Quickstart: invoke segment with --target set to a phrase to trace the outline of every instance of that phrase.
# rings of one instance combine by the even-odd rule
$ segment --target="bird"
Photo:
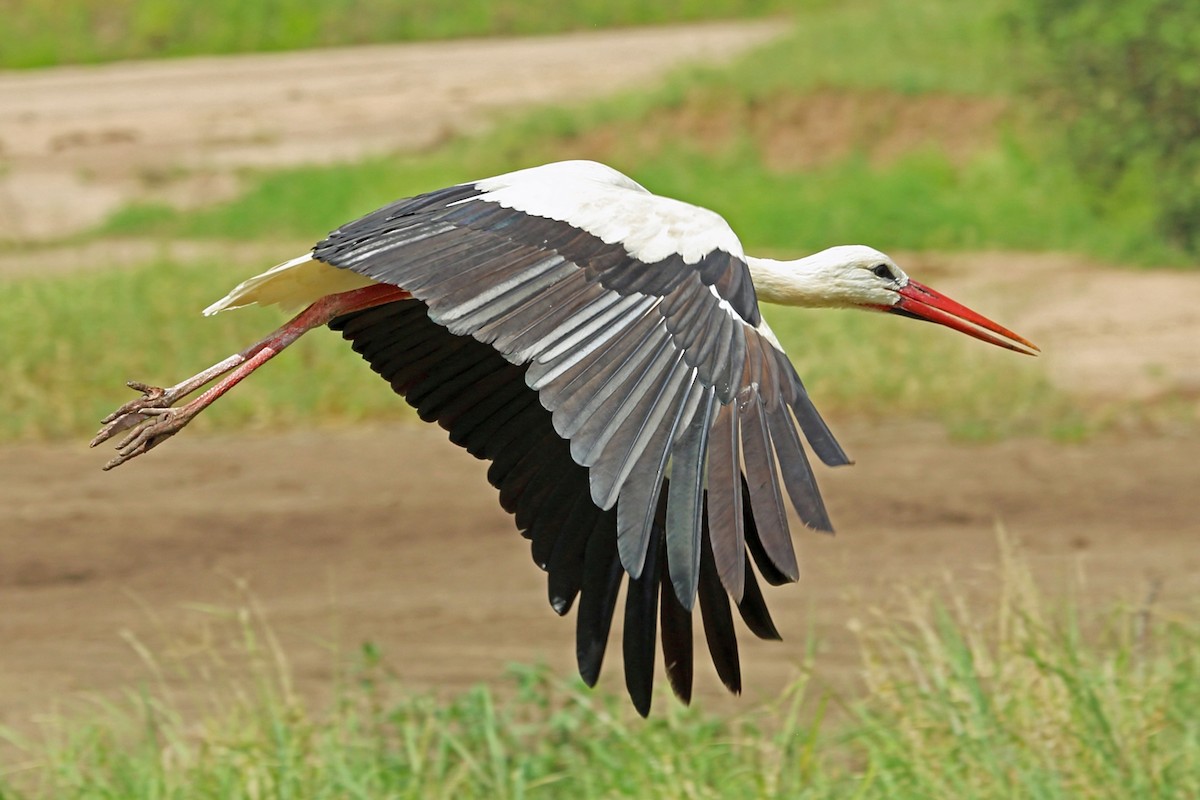
[[[576,607],[576,654],[580,676],[591,687],[599,678],[622,583],[626,584],[622,649],[626,688],[638,714],[650,714],[658,645],[671,690],[686,704],[691,700],[694,678],[693,612],[699,606],[701,627],[717,677],[735,695],[743,688],[733,609],[753,636],[780,639],[759,585],[795,582],[799,575],[785,495],[805,528],[833,532],[802,438],[821,463],[833,467],[852,463],[813,404],[758,304],[873,310],[933,322],[1009,350],[1036,356],[1035,344],[909,277],[888,255],[864,245],[839,245],[790,262],[748,256],[727,221],[710,209],[652,193],[624,174],[598,162],[578,160],[544,164],[400,199],[336,229],[307,252],[244,281],[203,312],[208,315],[253,304],[302,310],[273,334],[172,387],[127,382],[140,395],[105,417],[92,447],[128,430],[104,470],[119,466],[165,442],[227,391],[306,332],[324,325],[339,333],[423,420],[441,425],[453,443],[491,464],[486,475],[547,578],[548,603],[559,616]],[[179,402],[219,378],[211,387],[186,403]]]

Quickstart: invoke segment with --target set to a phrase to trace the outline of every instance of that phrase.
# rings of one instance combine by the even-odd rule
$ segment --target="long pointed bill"
[[[1026,339],[932,289],[910,279],[907,285],[899,290],[900,300],[887,311],[943,325],[989,343],[1017,352],[1035,356],[1041,349]]]

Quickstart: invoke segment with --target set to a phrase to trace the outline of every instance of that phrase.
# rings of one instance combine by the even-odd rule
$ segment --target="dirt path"
[[[503,112],[532,105],[581,100],[643,83],[686,61],[722,62],[783,32],[784,22],[758,21],[597,32],[523,39],[486,39],[80,67],[0,74],[0,240],[33,241],[60,237],[93,225],[132,198],[153,199],[187,207],[229,196],[237,191],[237,168],[335,162],[404,149],[426,148],[453,134],[476,129]]]
[[[899,262],[915,276],[1022,333],[1044,349],[1038,365],[1060,390],[1093,403],[1110,404],[1171,399],[1190,407],[1190,419],[1200,423],[1200,347],[1196,346],[1200,330],[1200,272],[1119,268],[1100,264],[1079,255],[986,252],[969,254],[898,253]]]
[[[0,460],[0,724],[23,726],[57,699],[124,688],[151,675],[122,635],[131,632],[165,660],[203,647],[201,604],[236,605],[235,579],[245,579],[265,609],[293,662],[301,691],[318,692],[330,685],[332,642],[347,656],[366,640],[378,643],[397,673],[413,687],[453,690],[481,680],[502,687],[505,663],[544,660],[563,676],[572,674],[572,621],[555,618],[545,600],[543,578],[484,480],[484,466],[446,442],[443,432],[425,425],[235,438],[185,437],[112,475],[97,469],[106,456],[77,445],[5,447]],[[995,592],[997,521],[1027,552],[1038,575],[1058,592],[1083,568],[1085,601],[1139,600],[1161,579],[1163,605],[1187,606],[1200,590],[1196,489],[1200,484],[1198,438],[1108,439],[1077,448],[1027,440],[984,446],[953,445],[929,428],[875,429],[835,426],[858,465],[820,474],[839,536],[801,535],[802,582],[769,593],[785,643],[745,642],[744,665],[751,694],[775,691],[798,668],[809,626],[822,643],[819,673],[835,684],[845,684],[854,649],[846,625],[897,598],[900,586],[926,586],[948,575],[986,608]],[[700,666],[699,690],[711,707],[723,705],[711,668]],[[610,658],[603,686],[619,692],[619,658]]]

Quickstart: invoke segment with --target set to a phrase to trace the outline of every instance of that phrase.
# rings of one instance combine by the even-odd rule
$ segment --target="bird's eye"
[[[895,277],[887,265],[882,263],[873,267],[872,270],[873,274],[882,279],[889,280],[894,280]]]

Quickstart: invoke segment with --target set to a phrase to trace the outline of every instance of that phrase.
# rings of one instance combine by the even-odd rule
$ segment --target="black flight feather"
[[[659,588],[662,580],[659,565],[664,557],[663,546],[665,507],[665,495],[662,495],[651,530],[643,569],[639,578],[630,578],[627,585],[623,637],[623,652],[626,687],[635,708],[644,717],[648,715],[652,698],[657,631],[658,603]]]
[[[588,686],[594,686],[599,677],[623,573],[616,547],[615,537],[606,534],[613,512],[605,512],[590,537],[585,550],[583,580],[580,591],[576,630],[576,654],[580,676]]]
[[[411,291],[415,298],[347,315],[331,323],[393,388],[475,456],[492,460],[487,476],[530,541],[534,561],[547,572],[548,599],[558,614],[577,606],[577,655],[583,680],[593,685],[599,676],[622,576],[630,573],[623,652],[630,693],[640,713],[649,712],[658,629],[669,679],[679,697],[691,697],[693,647],[690,609],[697,600],[717,675],[732,691],[741,691],[741,677],[729,595],[755,636],[778,639],[755,575],[777,584],[797,575],[779,478],[804,521],[818,528],[829,524],[795,426],[826,464],[849,462],[812,405],[790,363],[757,327],[761,319],[745,260],[717,249],[688,264],[678,253],[646,265],[623,248],[564,222],[525,214],[479,198],[479,188],[468,184],[401,200],[338,229],[314,248],[314,258]]]
[[[733,693],[739,694],[742,688],[739,655],[729,598],[716,571],[707,524],[701,538],[702,548],[698,592],[698,598],[706,641],[714,667],[722,683]]]

